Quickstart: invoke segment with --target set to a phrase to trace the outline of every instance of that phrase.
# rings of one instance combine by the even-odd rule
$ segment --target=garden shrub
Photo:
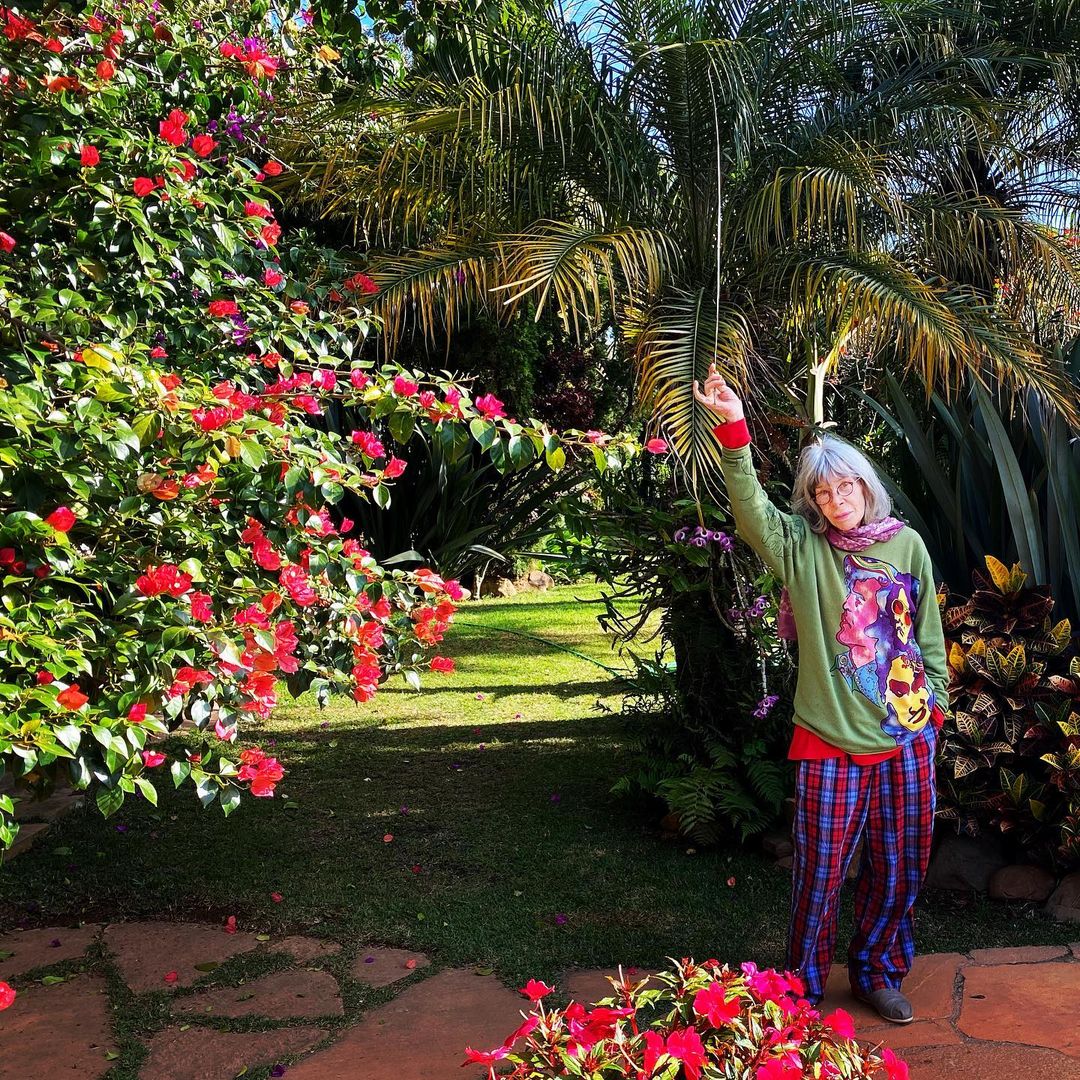
[[[490,1050],[466,1049],[466,1062],[487,1065],[490,1079],[541,1080],[558,1077],[623,1078],[630,1080],[788,1080],[850,1080],[873,1077],[907,1080],[908,1066],[888,1048],[865,1049],[856,1042],[852,1017],[841,1008],[825,1016],[805,1000],[800,978],[745,962],[737,971],[712,959],[700,964],[685,958],[670,969],[637,981],[627,973],[610,979],[616,994],[590,1007],[573,1001],[564,1009],[545,1008],[542,1000],[555,990],[533,979],[521,991],[535,1006],[502,1045]]]
[[[155,3],[75,13],[53,8],[46,22],[0,7],[0,762],[25,784],[44,790],[64,771],[79,788],[96,782],[98,808],[112,814],[129,794],[156,802],[158,775],[193,784],[201,803],[234,810],[243,792],[270,797],[284,767],[257,746],[240,747],[244,728],[270,714],[280,690],[348,693],[362,703],[392,674],[418,687],[421,667],[449,671],[450,661],[432,655],[451,621],[459,586],[422,567],[408,572],[380,567],[340,508],[346,492],[385,508],[405,464],[393,451],[416,437],[439,443],[452,457],[475,445],[499,472],[513,472],[541,459],[556,471],[570,458],[608,469],[635,452],[630,440],[614,441],[600,459],[536,425],[511,423],[494,395],[474,395],[450,380],[361,360],[362,343],[374,327],[366,302],[378,285],[301,232],[283,233],[268,182],[285,170],[269,149],[282,102],[331,76],[338,50],[309,20],[271,24],[262,9],[240,5],[161,14]],[[202,745],[173,757],[157,739],[188,718],[203,732]],[[0,798],[0,848],[16,835],[11,798]],[[357,430],[338,430],[327,416],[345,406]]]
[[[650,617],[659,612],[663,647],[654,659],[637,658],[634,688],[625,703],[636,761],[616,785],[617,793],[660,799],[679,819],[681,829],[698,842],[711,843],[730,836],[742,839],[766,829],[777,817],[790,783],[783,747],[788,731],[791,663],[775,632],[775,586],[749,548],[736,543],[728,514],[714,503],[679,496],[669,475],[656,476],[647,459],[639,469],[621,474],[619,484],[598,480],[591,497],[566,516],[571,535],[564,543],[577,573],[589,573],[610,586],[603,624],[628,644],[639,640]]]
[[[1034,857],[1052,865],[1080,863],[1080,658],[1073,654],[1069,620],[1051,621],[1054,602],[1048,588],[1030,586],[1018,563],[1010,568],[988,555],[985,573],[973,573],[974,590],[967,600],[945,596],[944,621],[951,676],[952,715],[943,726],[938,764],[939,816],[971,836],[985,829],[1004,837],[1015,856]]]

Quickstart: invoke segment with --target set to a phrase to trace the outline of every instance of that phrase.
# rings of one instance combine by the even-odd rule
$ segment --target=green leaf
[[[170,771],[175,787],[179,787],[189,775],[191,771],[191,765],[185,761],[173,761],[170,766]]]
[[[96,802],[100,811],[105,818],[112,816],[123,804],[125,796],[123,790],[118,787],[103,787],[98,790],[96,797]]]
[[[220,796],[220,801],[222,809],[226,817],[230,815],[240,804],[241,796],[240,790],[234,786],[230,785],[223,789]]]
[[[253,469],[259,469],[266,463],[266,453],[262,446],[253,439],[241,439],[240,444],[240,457],[243,462]]]
[[[138,789],[152,806],[158,806],[158,794],[154,785],[148,780],[141,777],[135,778],[135,783]]]

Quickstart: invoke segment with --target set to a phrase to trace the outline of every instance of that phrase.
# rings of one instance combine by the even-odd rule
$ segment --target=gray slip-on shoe
[[[897,988],[883,988],[865,995],[857,990],[854,994],[856,999],[871,1006],[883,1019],[896,1024],[907,1024],[912,1022],[914,1018],[914,1013],[912,1005],[905,995]]]

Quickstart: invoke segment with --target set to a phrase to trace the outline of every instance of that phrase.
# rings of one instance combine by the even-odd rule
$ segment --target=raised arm
[[[782,582],[790,578],[796,549],[804,542],[809,533],[808,523],[800,516],[782,512],[772,502],[758,481],[751,457],[749,432],[745,421],[743,404],[735,392],[716,371],[712,364],[703,390],[695,379],[693,387],[695,399],[722,421],[713,431],[722,444],[722,467],[737,530]]]

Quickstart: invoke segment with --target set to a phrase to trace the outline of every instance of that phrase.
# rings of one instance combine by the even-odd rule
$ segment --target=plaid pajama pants
[[[896,756],[876,765],[860,766],[841,758],[797,762],[792,911],[788,942],[788,967],[802,975],[808,998],[821,999],[836,946],[840,894],[849,863],[860,835],[864,844],[855,892],[855,933],[847,955],[851,988],[864,994],[887,987],[898,988],[910,969],[914,954],[912,909],[923,882],[930,854],[935,806],[934,761],[937,737],[931,723]]]

